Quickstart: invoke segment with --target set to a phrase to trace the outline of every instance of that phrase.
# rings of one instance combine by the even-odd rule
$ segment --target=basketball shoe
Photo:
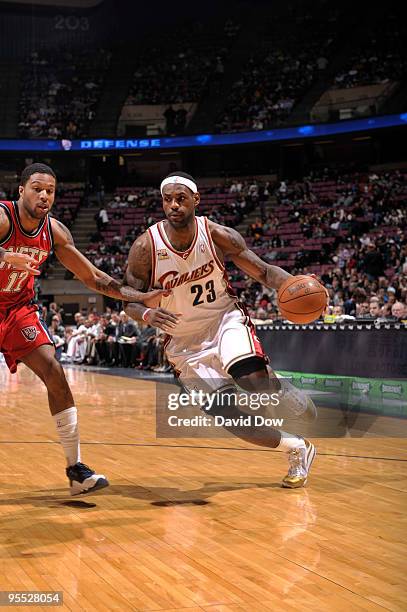
[[[309,441],[305,439],[305,448],[302,447],[291,450],[288,454],[289,468],[287,475],[282,479],[282,487],[289,488],[297,488],[305,486],[311,466],[316,456],[316,450],[313,444]]]
[[[83,463],[78,463],[74,465],[66,468],[66,474],[70,482],[70,493],[72,496],[77,495],[82,495],[94,492],[105,487],[109,486],[109,483],[105,476],[100,474],[96,474],[93,470]]]

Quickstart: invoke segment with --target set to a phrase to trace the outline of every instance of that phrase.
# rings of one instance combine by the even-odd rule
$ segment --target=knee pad
[[[235,380],[259,371],[263,371],[267,372],[267,365],[265,359],[262,357],[254,356],[250,356],[250,357],[242,359],[232,365],[228,370],[228,374]]]

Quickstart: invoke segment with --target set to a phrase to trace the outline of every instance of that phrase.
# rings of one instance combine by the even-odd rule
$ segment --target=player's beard
[[[24,211],[30,218],[37,221],[42,221],[48,214],[50,209],[49,206],[46,211],[42,211],[36,207],[38,206],[36,204],[34,208],[33,208],[28,205],[23,201],[23,205]]]
[[[167,220],[171,226],[174,230],[184,229],[189,226],[193,224],[194,216],[194,212],[193,212],[189,215],[183,215],[185,216],[181,219],[177,220],[172,219],[167,216]]]

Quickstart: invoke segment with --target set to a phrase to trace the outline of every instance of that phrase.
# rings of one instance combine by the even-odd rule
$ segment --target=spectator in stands
[[[171,135],[175,133],[176,129],[175,127],[176,123],[176,113],[172,105],[171,105],[165,110],[164,115],[166,122],[166,134]]]
[[[187,111],[182,105],[181,107],[177,109],[176,113],[175,122],[175,130],[176,134],[183,134],[185,131],[186,124],[187,118]]]
[[[91,322],[84,317],[82,315],[78,322],[80,323],[77,329],[73,329],[71,336],[67,344],[67,350],[66,352],[68,360],[73,363],[83,363],[86,356],[87,344],[86,340],[87,336],[87,329],[91,326]]]
[[[367,274],[369,281],[384,275],[384,262],[383,257],[381,253],[373,242],[369,242],[367,246],[367,251],[361,263],[361,267]]]
[[[380,306],[378,300],[377,300],[372,301],[371,299],[369,306],[369,314],[372,319],[377,319],[380,315]]]
[[[334,315],[336,317],[340,317],[345,314],[344,311],[343,306],[339,305],[334,305],[332,311],[332,315]]]
[[[130,365],[135,365],[131,363],[132,353],[132,347],[137,341],[137,336],[139,335],[138,324],[134,321],[123,311],[121,311],[119,317],[120,315],[119,331],[118,329],[119,336],[117,340],[120,346],[120,360],[122,367],[130,367]]]
[[[398,321],[403,321],[407,319],[407,305],[404,303],[396,301],[391,307],[391,311],[392,317]]]
[[[105,207],[102,207],[99,211],[97,219],[99,232],[104,230],[108,227],[109,223],[109,217]]]
[[[56,303],[52,301],[49,305],[49,308],[45,319],[47,326],[50,326],[52,321],[54,318],[54,316],[58,314],[58,307]]]
[[[145,336],[147,336],[147,339],[144,343],[144,350],[142,360],[138,368],[144,370],[149,370],[153,369],[159,363],[159,358],[160,352],[162,356],[162,336],[159,329],[149,328],[153,331],[145,332]]]
[[[62,355],[63,349],[65,345],[65,328],[61,323],[58,314],[55,312],[48,326],[49,327],[49,331],[55,346],[56,357],[58,361],[60,360]]]
[[[149,349],[150,344],[156,336],[156,330],[146,324],[140,322],[138,323],[139,329],[139,333],[137,337],[137,342],[133,344],[131,358],[131,363],[140,368],[141,369],[151,369],[151,364],[156,365],[157,361],[151,358],[154,357]]]

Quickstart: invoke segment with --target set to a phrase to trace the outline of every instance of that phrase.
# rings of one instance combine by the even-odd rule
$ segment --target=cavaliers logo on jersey
[[[21,329],[21,332],[27,341],[34,341],[37,337],[40,332],[39,331],[36,327],[37,326],[28,326]]]
[[[176,270],[171,270],[162,275],[158,280],[160,286],[166,289],[172,289],[174,288],[190,282],[200,280],[212,274],[214,270],[214,261],[212,260],[189,272],[181,274]]]

